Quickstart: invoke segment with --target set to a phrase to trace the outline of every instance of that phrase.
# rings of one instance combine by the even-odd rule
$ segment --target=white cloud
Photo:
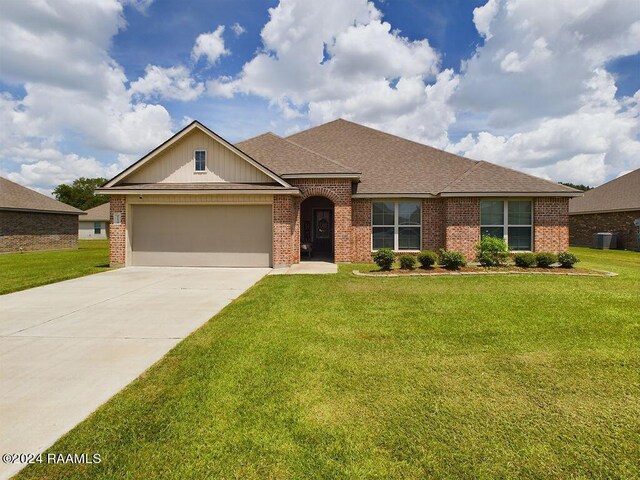
[[[246,30],[242,25],[237,22],[235,22],[231,27],[232,30],[236,36],[240,36],[242,34],[246,32]]]
[[[190,101],[197,99],[204,92],[204,84],[195,81],[191,76],[191,72],[185,66],[179,66],[164,68],[154,65],[148,65],[145,70],[145,75],[134,82],[131,83],[130,89],[133,94],[137,94],[144,98],[161,98],[173,100]]]
[[[426,39],[411,41],[382,20],[381,12],[365,0],[317,2],[282,0],[277,7],[270,9],[270,19],[261,32],[264,49],[243,66],[242,72],[235,78],[224,77],[207,82],[209,94],[230,97],[237,93],[253,94],[266,98],[288,120],[306,116],[314,123],[341,116],[413,138],[446,145],[446,129],[453,116],[446,102],[435,98],[443,92],[451,93],[448,87],[457,81],[451,71],[439,77],[439,56]],[[413,124],[417,118],[427,118],[428,127]]]
[[[112,38],[125,24],[122,14],[122,4],[114,0],[61,0],[52,4],[41,2],[9,2],[3,6],[3,14],[0,18],[0,56],[4,65],[0,72],[0,79],[7,83],[21,85],[26,93],[20,99],[5,92],[0,94],[0,121],[3,127],[0,136],[0,159],[6,165],[17,159],[28,165],[18,173],[25,182],[46,178],[46,171],[50,170],[51,186],[60,178],[59,169],[66,165],[68,176],[85,174],[87,165],[97,171],[99,163],[94,159],[65,152],[59,144],[72,135],[85,147],[102,149],[127,154],[140,154],[153,148],[171,133],[171,117],[163,106],[144,103],[132,98],[124,71],[108,54]],[[47,155],[36,162],[30,162],[28,158],[36,158],[39,151]],[[30,155],[23,160],[18,154]]]
[[[130,5],[137,10],[142,13],[146,13],[146,12],[151,4],[152,4],[154,0],[120,0],[123,5]]]
[[[222,36],[226,27],[220,25],[212,32],[200,34],[196,39],[191,55],[195,62],[202,57],[204,57],[210,65],[214,65],[218,60],[222,56],[231,54],[225,47],[224,40]]]
[[[550,178],[597,185],[614,176],[621,170],[640,167],[638,98],[617,99],[615,78],[606,71],[607,62],[613,58],[640,52],[640,10],[633,0],[556,1],[552,0],[502,0],[489,2],[474,13],[476,27],[486,41],[465,64],[458,89],[451,99],[457,110],[485,117],[484,130],[475,135],[469,135],[448,149],[475,158],[489,160]]]

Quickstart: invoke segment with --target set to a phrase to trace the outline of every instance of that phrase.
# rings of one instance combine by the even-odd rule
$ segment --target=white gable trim
[[[201,131],[215,140],[227,148],[257,169],[284,187],[293,188],[287,182],[270,170],[262,165],[233,145],[197,121],[193,122],[137,161],[108,181],[102,188],[111,188],[116,186],[135,172],[179,141],[184,137],[196,129]]]

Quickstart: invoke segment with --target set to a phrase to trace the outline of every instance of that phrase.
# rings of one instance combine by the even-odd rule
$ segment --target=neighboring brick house
[[[85,211],[86,215],[81,218],[79,222],[79,226],[78,235],[79,239],[88,239],[92,240],[97,239],[107,239],[109,234],[109,225],[110,207],[108,202]]]
[[[570,201],[569,209],[570,221],[570,244],[574,246],[591,246],[593,233],[606,232],[615,233],[617,237],[617,248],[640,251],[640,168],[586,192],[582,198],[575,198]]]
[[[569,246],[568,200],[583,193],[561,185],[483,161],[474,161],[341,119],[283,138],[270,132],[234,145],[195,121],[97,190],[111,196],[111,263],[128,265],[285,266],[310,258],[327,258],[337,262],[370,262],[372,250],[387,246],[399,252],[446,249],[462,251],[470,260],[475,256],[474,246],[483,234],[503,237],[513,251],[565,251]]]
[[[0,252],[13,252],[43,250],[76,249],[78,244],[78,216],[85,214],[80,210],[55,200],[4,178],[0,177]]]

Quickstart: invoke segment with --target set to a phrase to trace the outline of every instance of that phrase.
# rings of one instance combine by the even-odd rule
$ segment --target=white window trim
[[[389,228],[393,226],[394,230],[394,246],[393,251],[399,253],[415,253],[421,251],[422,243],[422,201],[417,201],[414,199],[401,199],[397,200],[393,199],[377,199],[371,202],[371,224],[370,247],[372,253],[378,250],[373,248],[373,230],[375,227],[382,228]],[[398,219],[399,217],[399,203],[418,203],[420,210],[420,220],[418,225],[399,225]],[[394,225],[374,225],[373,220],[374,216],[373,211],[373,207],[374,203],[394,203]],[[420,249],[399,249],[399,228],[406,227],[419,228]]]
[[[530,227],[531,250],[508,250],[512,253],[517,253],[532,252],[534,245],[534,203],[532,198],[517,198],[482,198],[481,201],[503,201],[503,224],[490,225],[490,224],[482,224],[482,214],[480,209],[480,227],[481,233],[483,228],[503,228],[503,238],[508,246],[509,242],[508,231],[509,227]],[[508,217],[508,205],[509,201],[528,201],[531,205],[531,217],[530,224],[509,224]]]
[[[207,172],[207,155],[206,150],[202,149],[196,149],[198,150],[194,150],[193,162],[194,168],[194,173],[198,174],[202,174]],[[196,156],[197,152],[204,152],[205,157],[204,164],[204,169],[202,170],[197,170],[196,167],[197,163],[196,160]]]

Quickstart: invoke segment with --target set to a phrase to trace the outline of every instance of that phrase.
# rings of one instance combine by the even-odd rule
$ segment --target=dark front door
[[[333,213],[331,209],[313,209],[313,249],[314,253],[332,253],[333,247]]]

